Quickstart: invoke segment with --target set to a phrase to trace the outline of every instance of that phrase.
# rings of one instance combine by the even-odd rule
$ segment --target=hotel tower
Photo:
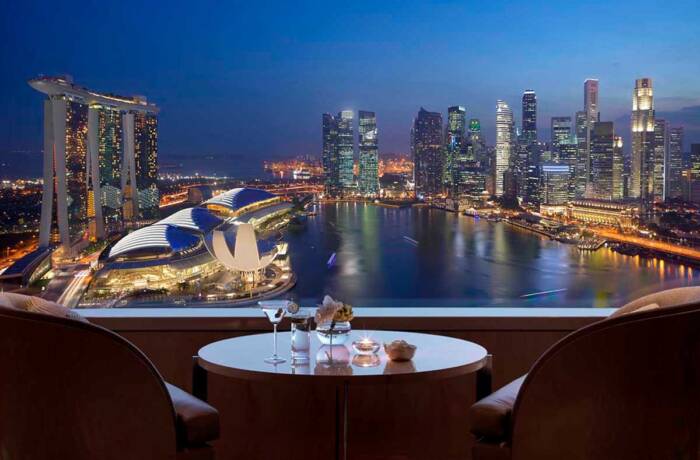
[[[157,184],[157,114],[159,109],[142,97],[126,97],[97,92],[75,85],[70,77],[39,77],[28,82],[31,87],[47,96],[44,102],[43,178],[44,182],[39,243],[41,248],[58,243],[66,256],[71,255],[89,240],[95,241],[103,238],[111,231],[120,229],[125,221],[151,221],[158,216],[159,194]]]

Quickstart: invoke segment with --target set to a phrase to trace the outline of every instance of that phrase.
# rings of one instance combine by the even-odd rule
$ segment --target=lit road
[[[630,235],[621,234],[613,230],[598,228],[594,228],[593,231],[598,235],[607,239],[628,243],[654,250],[690,258],[700,260],[700,250],[651,239]]]
[[[82,271],[75,272],[72,279],[63,293],[58,299],[57,303],[58,303],[67,307],[72,308],[76,307],[81,297],[91,278],[89,270],[80,270]]]

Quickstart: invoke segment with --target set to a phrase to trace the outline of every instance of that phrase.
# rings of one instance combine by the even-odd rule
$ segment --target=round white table
[[[199,397],[206,398],[206,371],[238,379],[260,381],[281,381],[298,384],[321,382],[336,386],[339,400],[336,427],[336,459],[347,457],[347,405],[350,386],[361,384],[387,384],[410,383],[455,377],[480,371],[484,371],[482,376],[477,375],[477,392],[480,387],[490,386],[490,357],[485,349],[480,345],[460,339],[429,334],[407,332],[354,330],[345,345],[323,346],[312,331],[310,358],[307,363],[293,363],[285,345],[290,343],[290,332],[279,332],[277,339],[286,362],[274,365],[263,360],[272,354],[273,338],[271,333],[249,335],[222,340],[205,346],[199,350],[196,361],[193,391]],[[400,362],[389,360],[382,347],[375,356],[358,355],[352,349],[352,341],[369,337],[381,343],[387,343],[397,339],[402,339],[418,347],[411,361]]]

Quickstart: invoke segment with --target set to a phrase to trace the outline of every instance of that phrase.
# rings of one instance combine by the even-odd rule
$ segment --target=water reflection
[[[692,268],[662,260],[650,260],[622,255],[605,248],[592,252],[579,251],[575,246],[563,244],[502,222],[496,223],[425,208],[391,209],[372,205],[343,203],[319,206],[317,216],[309,218],[306,229],[287,232],[285,238],[288,242],[293,268],[298,277],[296,292],[301,298],[319,299],[325,292],[359,306],[535,306],[600,307],[620,304],[628,299],[664,288],[686,285],[695,280]],[[329,267],[326,262],[336,252],[335,264]]]

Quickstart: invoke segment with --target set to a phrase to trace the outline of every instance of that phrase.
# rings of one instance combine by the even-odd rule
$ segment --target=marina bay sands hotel
[[[28,82],[32,88],[47,95],[44,105],[43,177],[44,181],[39,245],[44,248],[56,243],[66,256],[74,255],[91,241],[97,241],[114,231],[122,230],[125,223],[142,224],[153,222],[158,218],[159,193],[157,183],[158,168],[157,161],[157,119],[158,107],[139,96],[127,97],[97,92],[75,85],[70,77],[39,77]]]

